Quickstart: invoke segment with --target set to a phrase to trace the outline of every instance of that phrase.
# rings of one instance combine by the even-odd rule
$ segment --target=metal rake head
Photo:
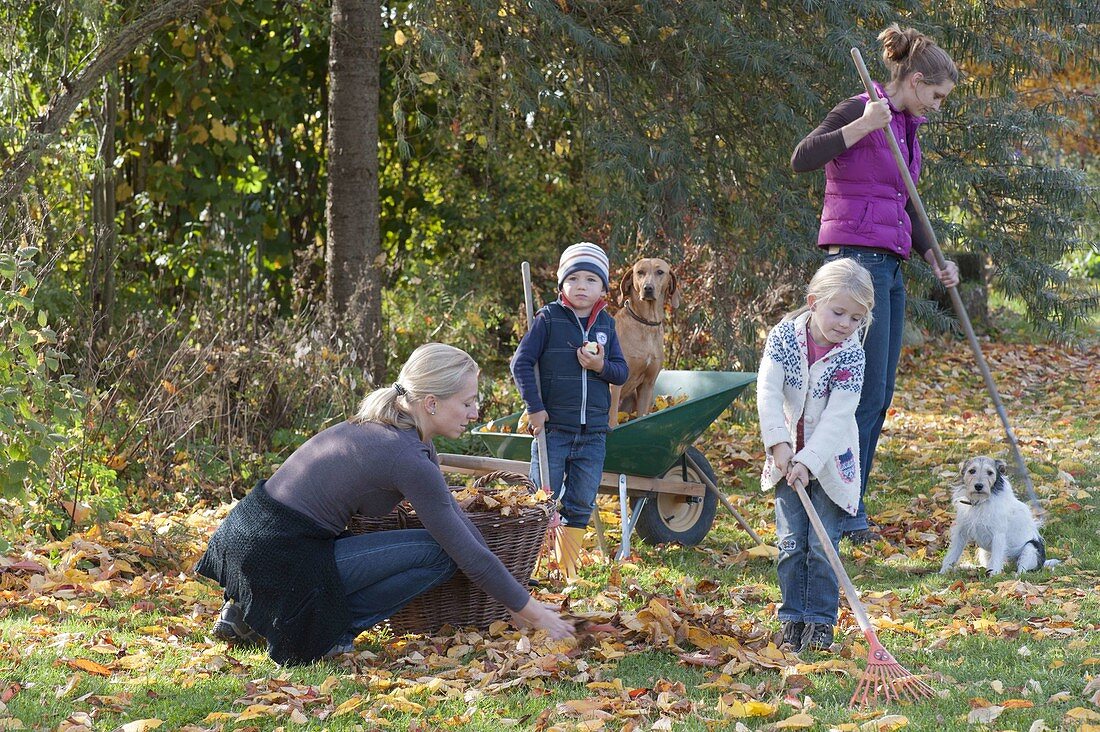
[[[849,708],[872,706],[880,694],[885,702],[907,700],[915,702],[923,698],[935,698],[935,692],[929,685],[900,665],[878,640],[873,631],[865,633],[870,645],[867,665],[860,678],[849,704]]]

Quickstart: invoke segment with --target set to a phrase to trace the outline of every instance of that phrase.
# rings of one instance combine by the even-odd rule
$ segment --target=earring
[[[436,412],[435,411],[434,409],[433,409],[429,411],[429,414],[432,416],[434,416]]]

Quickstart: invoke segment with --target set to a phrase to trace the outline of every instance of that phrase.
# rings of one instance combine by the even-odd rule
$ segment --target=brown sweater
[[[415,430],[403,430],[380,424],[343,422],[318,433],[296,450],[265,484],[268,494],[277,501],[307,516],[336,536],[344,531],[353,513],[376,517],[387,515],[403,498],[409,501],[426,528],[473,583],[511,610],[519,611],[529,600],[529,592],[515,580],[497,557],[485,546],[483,538],[454,500],[441,472],[434,447],[420,440]]]

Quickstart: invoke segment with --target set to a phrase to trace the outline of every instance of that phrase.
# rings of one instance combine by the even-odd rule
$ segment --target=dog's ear
[[[675,309],[679,307],[680,303],[680,298],[675,275],[670,269],[668,272],[668,278],[666,286],[666,302],[671,308]]]
[[[620,282],[619,287],[620,299],[618,304],[623,305],[631,299],[633,295],[633,267],[629,267],[624,274]]]
[[[998,475],[1002,476],[1006,474],[1007,470],[1007,465],[1004,460],[995,460],[995,465]]]
[[[966,468],[969,462],[969,459],[963,459],[959,464],[959,475],[960,479],[964,478]]]

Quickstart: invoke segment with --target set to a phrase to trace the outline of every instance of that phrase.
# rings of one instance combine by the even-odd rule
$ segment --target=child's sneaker
[[[784,621],[782,624],[782,630],[780,648],[786,650],[791,650],[795,652],[801,651],[803,643],[802,640],[806,623],[799,621]]]
[[[243,613],[240,607],[230,600],[223,605],[219,617],[213,626],[211,633],[214,637],[234,645],[259,645],[264,643],[264,638],[250,627],[244,620]]]
[[[802,637],[802,646],[803,650],[808,648],[815,651],[826,651],[830,649],[834,641],[834,630],[832,624],[822,623],[806,623]]]

